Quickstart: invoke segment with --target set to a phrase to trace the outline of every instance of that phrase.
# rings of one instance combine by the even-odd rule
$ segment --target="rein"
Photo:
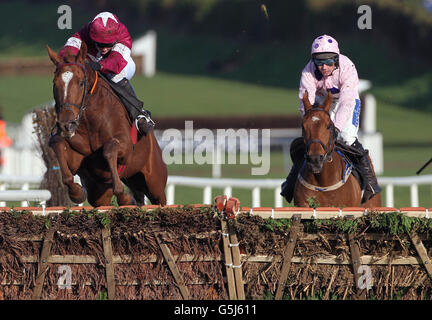
[[[72,62],[70,63],[64,63],[60,64],[57,66],[57,70],[61,68],[66,65],[74,65],[80,67],[84,72],[85,77],[84,80],[84,94],[82,100],[81,105],[79,105],[72,103],[66,102],[59,105],[59,109],[66,108],[71,110],[70,107],[73,106],[79,109],[78,115],[70,122],[74,122],[78,123],[82,115],[86,108],[86,104],[88,99],[88,94],[92,95],[96,87],[98,80],[98,74],[95,70],[95,80],[89,92],[88,90],[89,86],[89,82],[87,76],[86,68],[84,64]]]

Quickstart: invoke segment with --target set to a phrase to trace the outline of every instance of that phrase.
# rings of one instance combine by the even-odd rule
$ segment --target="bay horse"
[[[302,98],[304,106],[305,113],[302,120],[302,133],[304,144],[304,151],[303,166],[298,175],[294,191],[294,202],[295,206],[306,207],[317,205],[323,207],[381,207],[381,193],[377,194],[368,201],[361,203],[362,193],[360,184],[352,173],[353,167],[352,163],[345,159],[340,151],[336,146],[337,135],[335,126],[330,116],[330,109],[332,105],[332,95],[329,91],[323,105],[311,105],[307,91]]]
[[[70,199],[75,203],[81,203],[87,200],[94,207],[110,205],[114,194],[119,205],[144,205],[144,195],[154,204],[166,205],[165,189],[167,178],[167,168],[162,157],[162,152],[152,131],[137,141],[132,139],[134,125],[120,99],[113,91],[107,82],[98,77],[98,73],[91,68],[86,61],[87,55],[87,47],[83,41],[78,54],[61,57],[47,45],[48,54],[56,69],[54,73],[53,88],[57,118],[57,133],[51,136],[49,144],[57,156],[61,172],[63,183],[67,186]],[[74,182],[75,173],[80,177],[82,185]],[[128,187],[132,194],[126,192],[123,183]]]

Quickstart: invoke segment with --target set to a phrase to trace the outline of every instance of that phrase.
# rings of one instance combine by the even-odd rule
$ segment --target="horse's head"
[[[61,57],[47,46],[48,54],[51,60],[56,67],[53,82],[53,91],[57,116],[57,124],[63,137],[70,138],[74,135],[79,123],[81,115],[85,108],[86,98],[88,92],[89,84],[86,68],[84,64],[87,53],[87,47],[83,41],[79,53],[75,56],[66,54],[66,57]]]
[[[306,147],[306,152],[305,154],[306,162],[310,170],[314,173],[320,173],[326,160],[331,161],[332,157],[331,158],[337,136],[336,135],[336,130],[329,113],[332,103],[332,94],[329,92],[323,104],[324,105],[311,105],[306,91],[302,99],[305,112],[302,122],[302,126],[303,136]]]

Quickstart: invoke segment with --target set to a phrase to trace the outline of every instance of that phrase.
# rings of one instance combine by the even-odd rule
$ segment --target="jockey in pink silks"
[[[126,108],[140,133],[145,135],[154,128],[154,124],[150,112],[142,109],[142,102],[138,100],[129,80],[134,76],[136,68],[135,64],[131,56],[132,40],[128,30],[125,25],[120,22],[117,16],[109,12],[102,12],[95,16],[93,20],[88,23],[80,30],[70,37],[60,52],[60,56],[64,56],[67,52],[73,55],[78,54],[83,41],[87,45],[88,51],[89,64],[95,71],[99,71],[111,81],[111,85],[119,93]]]
[[[333,100],[330,115],[338,133],[338,139],[357,150],[358,155],[358,163],[363,176],[365,177],[365,187],[362,202],[369,200],[375,194],[382,190],[379,186],[368,156],[368,150],[365,150],[357,138],[361,105],[359,97],[358,88],[359,79],[355,65],[349,58],[341,54],[337,42],[333,37],[327,35],[323,35],[318,37],[313,41],[311,51],[311,59],[302,71],[299,92],[300,105],[299,110],[304,116],[304,109],[302,98],[307,90],[308,96],[311,104],[317,103],[322,104],[329,91],[333,94]],[[292,201],[294,189],[301,164],[293,162],[291,171],[286,180],[282,185],[282,190],[281,195],[285,197],[288,202]],[[303,139],[296,139],[298,144],[302,144]]]

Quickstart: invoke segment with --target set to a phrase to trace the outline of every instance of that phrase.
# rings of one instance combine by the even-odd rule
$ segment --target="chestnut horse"
[[[329,91],[323,105],[319,106],[310,104],[307,91],[302,99],[305,112],[302,122],[303,139],[305,146],[305,158],[303,166],[299,173],[294,192],[294,202],[295,206],[307,207],[316,205],[323,207],[377,207],[381,206],[381,195],[377,194],[368,201],[361,205],[362,192],[361,187],[357,179],[352,174],[352,164],[344,159],[339,150],[335,148],[337,136],[336,129],[330,117],[330,109],[332,105],[332,95]]]
[[[69,197],[74,203],[83,203],[86,199],[94,207],[111,204],[112,196],[116,196],[119,205],[137,204],[144,205],[144,195],[154,204],[166,205],[165,189],[167,178],[167,169],[162,157],[162,152],[153,133],[143,136],[134,144],[131,136],[133,123],[117,95],[113,92],[108,83],[100,78],[97,73],[86,63],[87,47],[83,42],[77,56],[68,55],[62,58],[47,46],[49,57],[56,67],[53,83],[53,89],[57,119],[57,133],[51,137],[49,144],[57,156],[64,184],[68,187]],[[80,177],[82,185],[74,182],[75,173]],[[123,183],[130,189],[132,195],[125,191]]]

